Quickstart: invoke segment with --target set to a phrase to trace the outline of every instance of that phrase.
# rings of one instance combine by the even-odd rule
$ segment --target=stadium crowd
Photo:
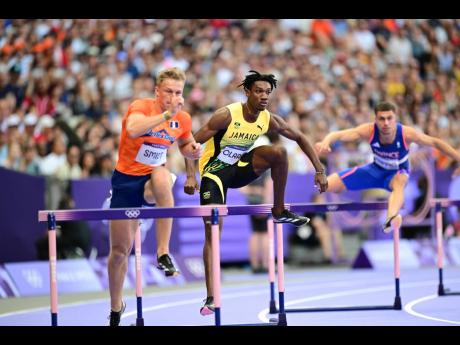
[[[68,19],[1,19],[0,24],[0,166],[31,174],[44,175],[64,181],[95,176],[109,177],[116,162],[121,119],[133,98],[154,97],[154,82],[157,72],[165,67],[177,66],[186,71],[185,108],[193,117],[193,129],[197,130],[216,109],[226,104],[244,99],[243,89],[236,87],[250,69],[274,74],[279,81],[269,108],[300,128],[315,142],[320,140],[330,131],[351,127],[373,119],[373,107],[380,99],[397,103],[401,121],[449,141],[456,149],[460,147],[460,105],[460,20],[372,19],[361,20],[323,19],[259,19],[241,20],[193,19],[189,20],[157,19],[134,20]],[[290,160],[290,171],[306,172],[312,169],[309,160],[297,147],[286,142]],[[184,161],[174,146],[168,161],[173,172],[178,173],[184,171]],[[453,163],[448,158],[434,151],[437,169],[447,169]],[[368,150],[362,146],[351,149]]]

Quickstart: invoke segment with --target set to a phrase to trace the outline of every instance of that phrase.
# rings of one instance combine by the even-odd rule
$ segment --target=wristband
[[[169,120],[171,117],[170,113],[168,112],[170,111],[166,111],[162,113],[163,117],[165,121]]]

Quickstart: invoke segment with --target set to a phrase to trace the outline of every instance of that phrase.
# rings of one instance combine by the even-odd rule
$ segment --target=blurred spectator
[[[19,64],[17,62],[9,69],[8,74],[4,72],[0,74],[0,98],[5,98],[9,94],[13,95],[15,100],[15,104],[18,105],[22,104],[24,96],[24,89],[23,85],[20,85],[19,77],[20,77],[21,68]]]
[[[55,124],[55,120],[50,116],[46,114],[39,118],[38,122],[34,130],[34,140],[38,143],[43,143],[46,145],[54,140],[54,137],[53,128]]]
[[[398,63],[404,65],[408,64],[412,55],[412,46],[410,40],[408,39],[406,30],[403,28],[397,28],[396,35],[392,35],[389,40],[387,48],[389,56],[390,62],[394,63]]]
[[[28,137],[29,138],[33,138],[35,129],[35,127],[38,121],[38,117],[33,113],[28,113],[24,118],[24,122],[23,120],[24,126],[24,135]]]
[[[52,176],[56,176],[58,171],[66,162],[66,147],[62,138],[58,137],[53,140],[52,146],[52,151],[41,160],[40,165],[40,170],[43,175]]]
[[[102,177],[111,177],[113,173],[115,166],[114,166],[112,158],[110,154],[105,154],[99,159],[97,165],[98,175]]]
[[[56,231],[57,255],[57,259],[62,259],[83,258],[88,256],[91,249],[91,231],[88,225],[85,221],[74,221],[70,222],[58,222]],[[47,232],[36,241],[37,259],[42,260],[48,260],[48,234]],[[74,202],[67,192],[59,204],[59,209],[74,209]]]
[[[81,169],[81,178],[87,178],[95,174],[96,170],[96,162],[94,152],[90,150],[86,150],[88,151],[84,151],[81,157],[80,163]]]
[[[341,230],[337,228],[332,229],[331,213],[313,213],[307,212],[304,215],[310,218],[310,223],[297,228],[292,232],[289,238],[291,246],[298,248],[292,260],[300,264],[309,264],[314,263],[329,264],[345,260],[345,253],[343,243]],[[311,201],[315,203],[326,203],[324,195],[320,194],[315,194]],[[321,247],[321,256],[315,258],[310,252],[317,247]]]
[[[28,174],[35,175],[39,175],[41,174],[40,167],[40,159],[37,153],[37,148],[33,145],[29,145],[25,148],[24,157],[20,170]]]
[[[56,104],[52,100],[51,95],[53,91],[57,84],[50,84],[49,78],[40,74],[36,76],[31,78],[27,87],[24,100],[22,104],[22,108],[26,111],[34,111],[40,116],[46,114],[55,115],[56,109]]]
[[[67,181],[73,179],[80,179],[82,175],[82,170],[79,164],[80,160],[80,148],[75,145],[71,145],[67,150],[67,158],[65,162],[57,169],[56,173],[56,177],[62,181]]]
[[[19,143],[12,141],[8,146],[8,154],[6,158],[2,164],[5,168],[8,168],[14,170],[20,170],[21,162],[21,149]]]
[[[312,38],[315,44],[322,48],[328,47],[332,45],[332,39],[334,28],[330,20],[326,19],[313,19],[311,30],[312,34]]]

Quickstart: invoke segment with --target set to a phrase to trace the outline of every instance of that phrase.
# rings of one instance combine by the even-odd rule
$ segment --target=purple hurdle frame
[[[437,262],[439,283],[438,286],[438,296],[460,295],[460,291],[450,291],[444,288],[443,279],[443,259],[444,255],[443,242],[443,228],[442,211],[451,206],[460,206],[460,200],[452,200],[439,198],[437,199],[431,199],[431,207],[434,207],[435,215],[436,242],[437,246]]]

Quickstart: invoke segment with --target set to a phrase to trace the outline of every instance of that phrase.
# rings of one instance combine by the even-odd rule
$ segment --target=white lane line
[[[420,298],[416,300],[412,301],[404,306],[404,310],[408,313],[416,317],[425,318],[425,319],[437,321],[449,323],[460,325],[460,321],[456,321],[438,318],[430,316],[414,311],[413,308],[416,304],[424,302],[433,299],[439,298],[438,295],[434,294],[436,295],[431,295]]]
[[[392,285],[363,289],[357,289],[336,293],[332,293],[305,298],[287,302],[286,306],[297,304],[310,301],[353,295],[364,293],[389,290],[394,289],[393,283]],[[344,287],[356,284],[356,281],[347,281],[328,282],[323,284],[318,284],[307,286],[299,286],[291,287],[289,291],[305,290],[332,287]],[[148,312],[173,307],[201,302],[202,298],[193,298],[175,302],[165,303],[151,307],[143,308],[143,312]],[[188,290],[179,292],[173,291],[158,293],[152,292],[142,297],[157,297],[184,294],[193,293],[203,288],[192,288]],[[258,295],[267,293],[265,289],[261,291],[241,292],[229,294],[223,294],[222,298],[231,299],[241,297]],[[19,311],[1,314],[0,318],[15,315],[45,310],[49,310],[49,306],[45,307],[27,309]],[[416,287],[436,284],[438,281],[431,280],[404,284],[404,287]],[[258,314],[258,318],[264,322],[269,323],[268,315],[268,307]],[[60,308],[64,308],[88,304],[88,300],[60,305]],[[242,287],[234,286],[226,289],[241,289],[254,288],[254,285],[247,285]],[[99,303],[106,302],[107,298],[92,299],[90,303]],[[135,310],[123,314],[122,318],[134,315],[138,312]],[[256,285],[264,285],[267,283],[257,283]],[[458,278],[451,281],[460,281]],[[135,297],[129,296],[130,299]]]
[[[203,302],[203,298],[192,298],[190,299],[186,299],[181,301],[165,303],[157,305],[150,307],[143,307],[143,313],[149,312],[171,307],[175,307],[185,305]],[[266,295],[268,290],[264,288],[263,290],[249,291],[244,291],[232,293],[222,293],[222,300],[232,299],[240,297],[246,297],[260,295]],[[319,284],[315,285],[314,288],[340,287],[353,286],[357,283],[348,281],[349,282],[342,282]],[[135,309],[134,311],[126,312],[122,315],[122,319],[123,318],[137,314],[137,311]],[[290,291],[306,290],[305,286],[290,287]],[[246,289],[254,289],[253,284],[252,286],[238,287],[233,288],[241,290]],[[225,307],[225,303],[224,305],[221,307]],[[265,287],[266,283],[263,284]]]
[[[306,302],[315,301],[334,298],[346,296],[358,295],[373,292],[378,292],[383,291],[390,290],[394,289],[394,285],[386,285],[388,286],[375,287],[371,288],[359,289],[354,289],[340,292],[324,294],[295,300],[285,303],[285,307]],[[414,288],[423,286],[427,286],[436,284],[439,281],[432,280],[426,281],[411,283],[405,283],[403,288]],[[269,322],[268,313],[270,308],[266,308],[259,312],[258,317],[262,322]],[[460,281],[458,278],[451,281]],[[289,289],[290,292],[294,289]]]
[[[58,310],[66,308],[84,305],[88,305],[102,303],[106,302],[109,306],[109,297],[103,297],[105,298],[100,298],[88,300],[84,300],[75,302],[63,303],[58,305]],[[11,312],[0,314],[0,318],[27,313],[29,313],[46,310],[50,310],[50,305],[45,307],[40,307],[25,309],[18,311]],[[181,294],[181,291],[169,291],[165,292],[152,292],[144,295],[143,297],[159,297],[175,295]],[[192,288],[188,290],[182,292],[184,293],[194,292],[202,288]],[[130,296],[125,299],[134,299],[135,302],[136,296]]]
[[[153,292],[143,295],[143,299],[150,298],[155,298],[171,296],[177,296],[181,294],[185,295],[195,293],[198,291],[202,291],[202,287],[196,287],[181,291]],[[327,281],[321,284],[311,285],[306,287],[304,286],[292,287],[289,291],[294,291],[302,289],[306,290],[333,286],[340,287],[355,285],[355,282],[351,282],[348,278],[348,281],[340,281],[332,283],[328,282]],[[59,304],[59,310],[70,307],[102,303],[108,303],[109,298],[97,298],[89,301],[85,300]],[[50,310],[50,306],[46,306],[44,307],[39,307],[4,313],[0,314],[0,319],[6,317],[30,313]],[[267,286],[267,282],[258,282],[255,284],[250,284],[242,286],[232,286],[226,287],[226,290],[236,290],[253,289],[259,286],[262,288]],[[183,304],[195,303],[197,299],[189,299]],[[260,290],[259,294],[267,294],[266,290]],[[178,305],[172,303],[171,307],[182,305],[180,301]],[[136,296],[131,296],[126,298],[135,300]],[[166,308],[170,304],[166,303],[162,308]],[[198,299],[199,304],[203,299]],[[143,311],[147,310],[149,308],[143,308]],[[153,310],[160,309],[155,307]],[[238,297],[242,297],[245,295],[237,296]],[[311,278],[307,278],[306,282]],[[298,284],[302,283],[300,280]],[[129,312],[132,314],[136,312]],[[123,315],[129,314],[128,312]]]
[[[143,312],[144,314],[148,312],[154,311],[166,308],[174,307],[191,304],[199,303],[203,302],[203,298],[191,298],[193,299],[188,299],[180,301],[174,302],[165,303],[157,305],[150,307],[143,308]],[[261,292],[259,291],[254,291],[250,292],[245,292],[230,294],[224,294],[221,298],[230,299],[241,297],[252,296],[263,294],[261,293],[266,294],[266,291]],[[130,312],[126,312],[122,315],[121,319],[137,314],[136,310]]]

